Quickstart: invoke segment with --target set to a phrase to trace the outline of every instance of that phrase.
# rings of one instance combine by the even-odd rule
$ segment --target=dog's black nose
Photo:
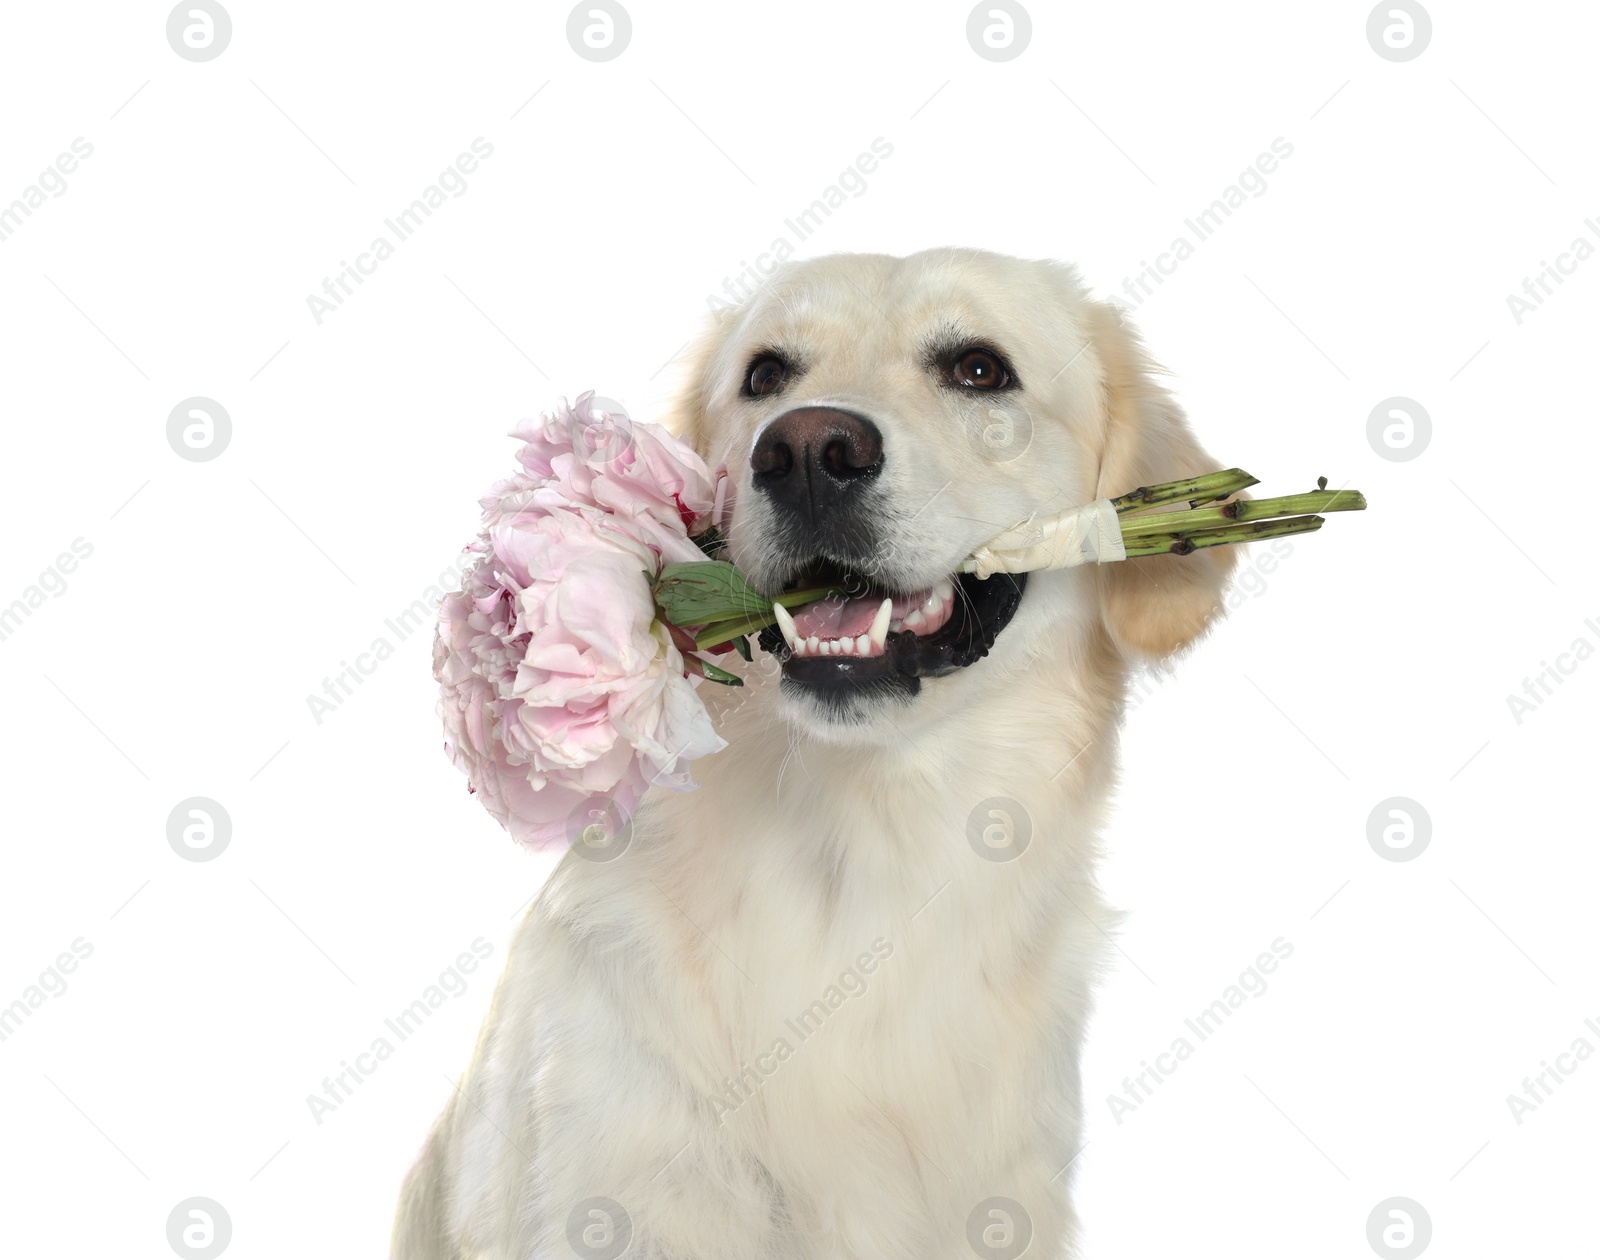
[[[764,428],[751,454],[754,485],[778,505],[819,526],[831,513],[851,507],[860,490],[881,472],[884,460],[882,436],[876,425],[864,417],[832,407],[801,407],[776,418]]]

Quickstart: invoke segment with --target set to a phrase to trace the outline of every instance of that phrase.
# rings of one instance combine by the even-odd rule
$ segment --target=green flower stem
[[[1125,539],[1139,535],[1168,532],[1187,532],[1196,528],[1234,521],[1260,520],[1314,513],[1363,510],[1367,507],[1364,496],[1358,491],[1316,491],[1274,498],[1235,501],[1218,506],[1194,508],[1186,511],[1145,515],[1131,515],[1121,518],[1121,529]]]
[[[769,602],[765,611],[718,621],[704,626],[695,636],[696,647],[703,649],[727,642],[746,634],[759,632],[776,621]],[[786,608],[800,607],[833,596],[845,594],[837,588],[817,588],[809,590],[781,593],[772,603],[780,603]]]
[[[1169,554],[1186,555],[1199,548],[1250,542],[1315,531],[1323,525],[1324,517],[1312,515],[1272,520],[1230,524],[1224,527],[1200,530],[1190,533],[1165,533],[1137,536],[1124,540],[1127,558]]]
[[[744,635],[761,631],[776,620],[770,612],[741,619],[719,622],[702,628],[695,636],[696,647],[702,650],[730,641]]]
[[[1328,491],[1322,481],[1317,491],[1273,498],[1220,502],[1259,482],[1243,469],[1236,468],[1141,488],[1111,500],[1119,519],[1126,555],[1131,558],[1170,554],[1184,555],[1202,548],[1252,542],[1314,531],[1324,524],[1322,513],[1365,510],[1365,496],[1354,490]],[[770,599],[753,589],[733,565],[723,561],[668,563],[653,580],[657,606],[664,620],[676,626],[700,626],[693,640],[698,651],[740,640],[775,623],[774,605],[794,608],[847,594],[835,586],[787,592]],[[1188,510],[1156,513],[1146,509],[1188,502]],[[707,676],[722,682],[733,676],[712,667]]]
[[[781,604],[787,609],[799,607],[831,597],[846,595],[842,588],[826,587],[800,591],[780,593],[773,602]]]
[[[1204,502],[1220,499],[1258,483],[1258,479],[1241,469],[1234,468],[1183,480],[1140,488],[1111,500],[1114,509],[1121,514],[1185,500]]]

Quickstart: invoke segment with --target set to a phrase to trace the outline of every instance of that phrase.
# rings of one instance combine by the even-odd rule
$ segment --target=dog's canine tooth
[[[781,632],[792,650],[797,650],[802,641],[798,635],[796,627],[791,615],[783,605],[774,603],[773,607],[774,615]]]
[[[887,634],[891,626],[892,598],[885,598],[879,607],[866,637],[867,642],[881,651],[884,647]],[[858,645],[858,653],[870,650]]]

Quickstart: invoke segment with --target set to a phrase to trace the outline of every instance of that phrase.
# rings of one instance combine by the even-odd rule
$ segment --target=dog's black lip
[[[920,678],[947,675],[972,664],[986,655],[1017,610],[1026,582],[1026,574],[998,574],[983,580],[967,573],[957,576],[957,598],[949,621],[933,635],[921,636],[906,630],[888,633],[882,656],[794,657],[775,625],[761,632],[760,647],[781,659],[784,679],[808,690],[834,694],[854,688],[885,689],[913,695],[920,689]]]

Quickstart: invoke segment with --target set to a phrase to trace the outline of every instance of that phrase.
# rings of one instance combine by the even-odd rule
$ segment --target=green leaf
[[[744,686],[743,678],[703,660],[697,659],[699,672],[710,681],[732,686]]]
[[[754,590],[732,564],[722,561],[673,562],[664,566],[654,585],[655,601],[669,622],[680,626],[700,625],[770,613],[771,602]]]

